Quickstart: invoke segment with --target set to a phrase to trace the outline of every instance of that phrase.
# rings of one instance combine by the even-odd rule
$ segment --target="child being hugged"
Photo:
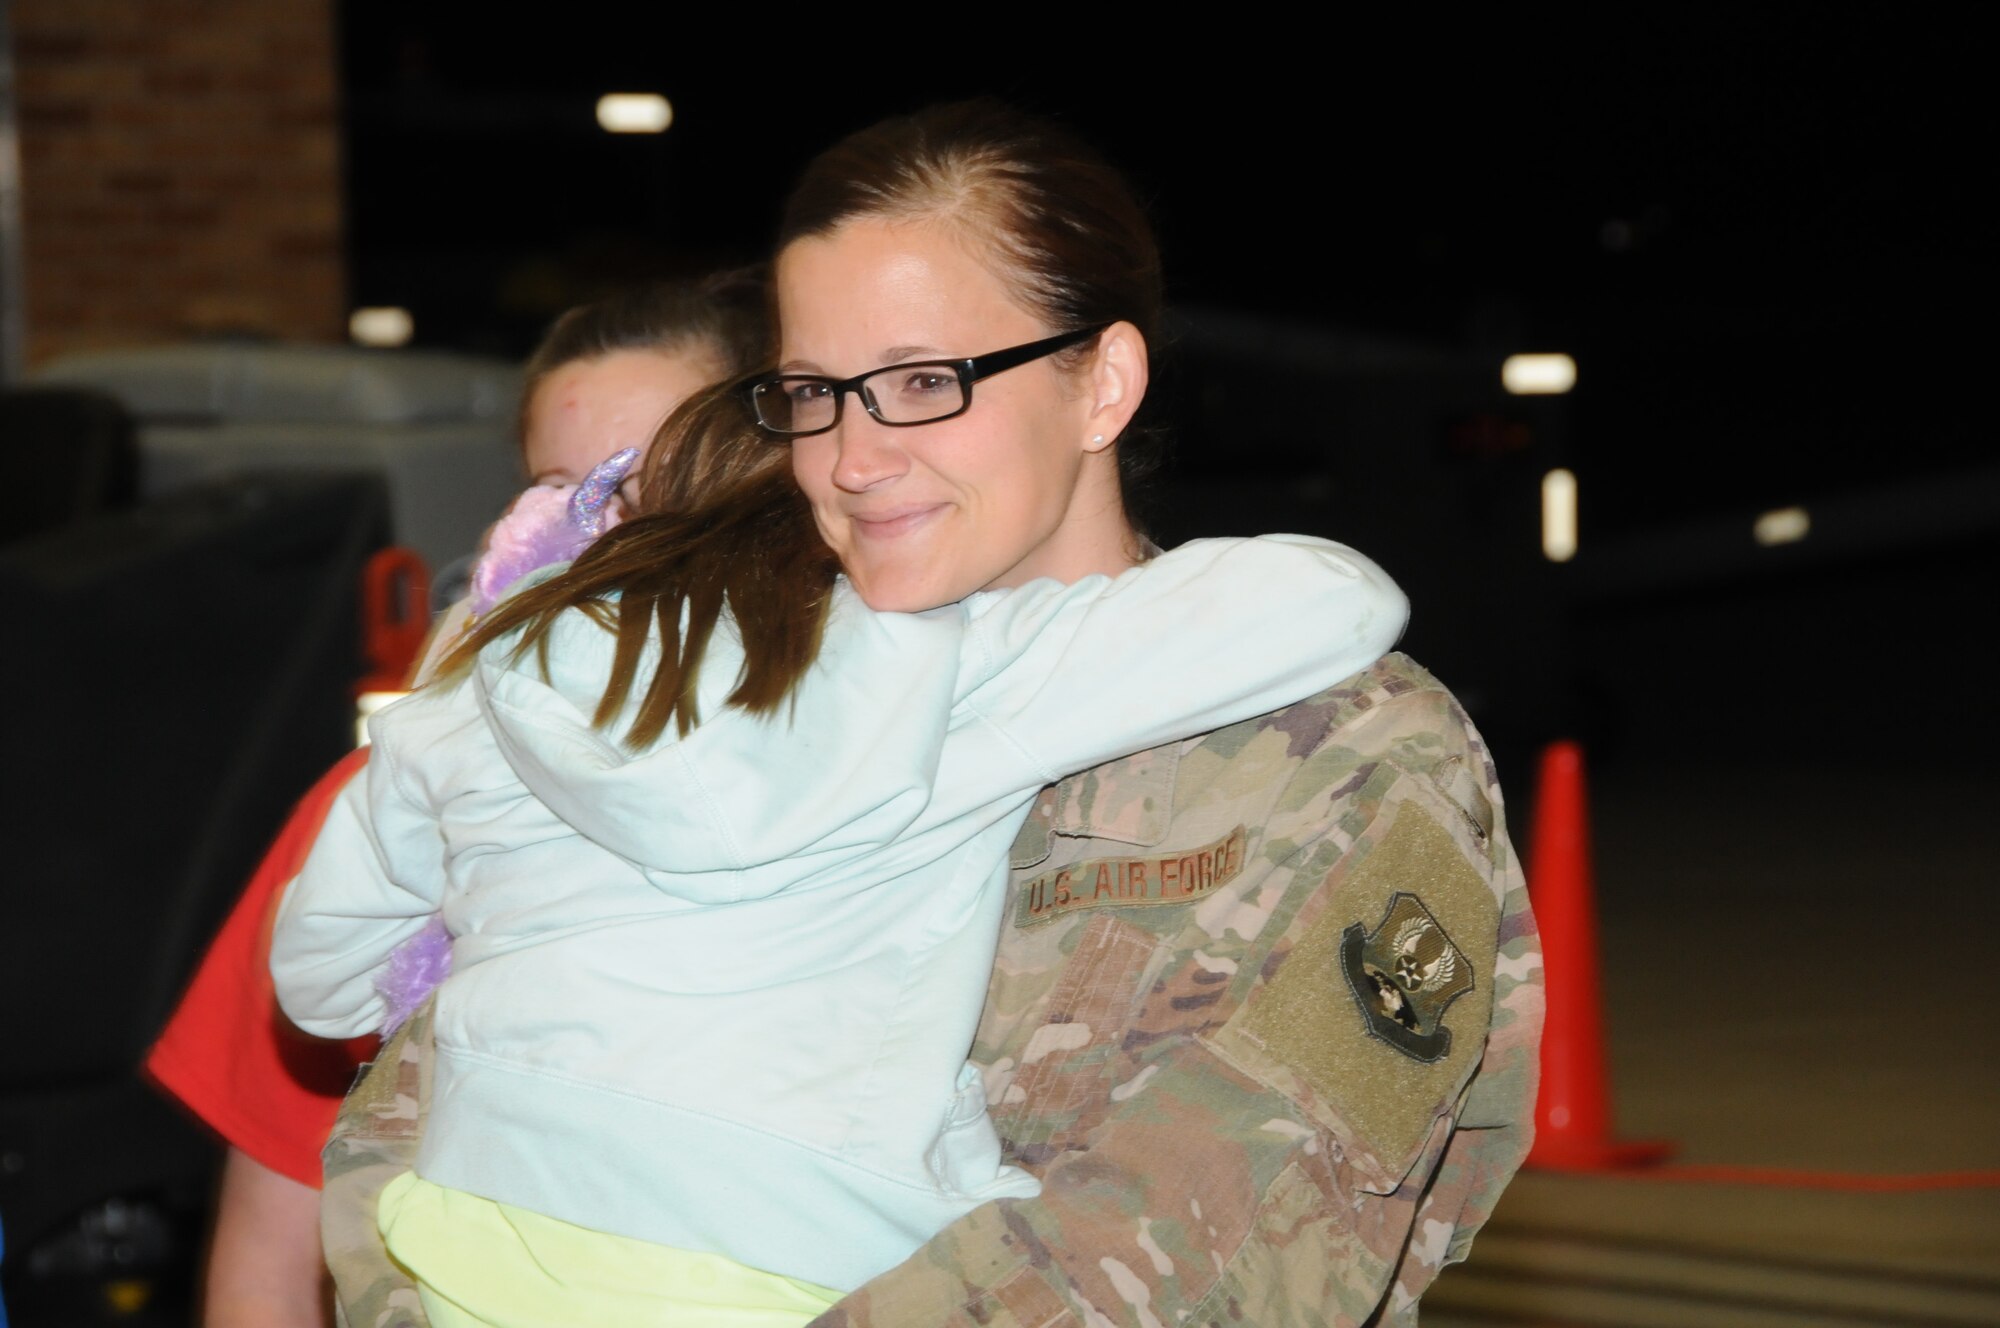
[[[983,1201],[1038,1193],[1038,1181],[1002,1160],[977,1073],[966,1063],[1007,899],[1007,853],[1040,788],[1115,757],[1206,732],[1308,696],[1370,665],[1393,645],[1407,617],[1403,595],[1371,561],[1338,544],[1293,535],[1192,542],[1118,576],[1036,581],[917,613],[873,612],[858,599],[820,538],[784,451],[757,434],[734,395],[710,389],[670,418],[650,453],[643,508],[558,575],[530,580],[483,618],[432,684],[371,720],[375,756],[338,802],[277,920],[271,962],[284,1011],[311,1033],[346,1037],[380,1027],[390,1012],[375,982],[395,949],[440,913],[452,938],[451,974],[437,992],[433,1105],[416,1167],[384,1193],[380,1217],[390,1250],[416,1277],[432,1324],[649,1323],[676,1306],[706,1323],[800,1325]]]

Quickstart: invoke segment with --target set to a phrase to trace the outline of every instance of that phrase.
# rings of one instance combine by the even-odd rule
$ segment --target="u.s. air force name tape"
[[[1212,893],[1242,874],[1247,841],[1247,829],[1240,825],[1223,838],[1197,849],[1161,855],[1091,859],[1050,871],[1017,886],[1016,926],[1032,926],[1080,909],[1127,906],[1159,906],[1188,902]]]

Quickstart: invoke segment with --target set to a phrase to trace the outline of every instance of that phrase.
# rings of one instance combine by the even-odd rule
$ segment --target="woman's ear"
[[[1090,371],[1090,411],[1087,423],[1086,451],[1097,452],[1111,445],[1128,425],[1143,399],[1149,383],[1149,359],[1145,338],[1133,324],[1122,320],[1109,326],[1100,336]]]

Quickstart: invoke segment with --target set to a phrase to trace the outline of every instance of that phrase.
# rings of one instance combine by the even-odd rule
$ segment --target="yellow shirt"
[[[727,1258],[599,1232],[427,1182],[408,1171],[391,1182],[382,1193],[377,1218],[389,1253],[416,1278],[423,1306],[433,1328],[552,1328],[575,1325],[609,1328],[800,1328],[842,1298],[840,1292],[742,1265]]]

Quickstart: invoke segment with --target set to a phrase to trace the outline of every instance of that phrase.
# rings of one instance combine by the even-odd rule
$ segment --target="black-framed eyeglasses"
[[[971,407],[973,383],[1082,343],[1104,331],[1106,323],[965,359],[915,361],[887,366],[845,379],[806,374],[768,374],[748,381],[738,389],[746,397],[761,428],[785,441],[826,432],[840,423],[843,398],[852,391],[872,417],[883,424],[902,427],[931,423],[961,415]]]

